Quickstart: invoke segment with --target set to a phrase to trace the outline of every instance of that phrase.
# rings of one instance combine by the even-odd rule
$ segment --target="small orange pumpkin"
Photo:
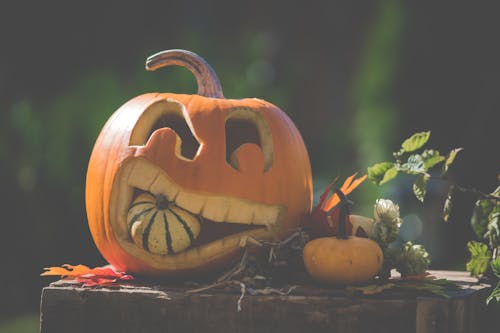
[[[367,238],[352,236],[347,236],[346,227],[346,216],[348,216],[347,207],[345,197],[341,191],[337,191],[341,201],[339,224],[339,235],[336,237],[323,237],[312,240],[306,244],[303,250],[303,258],[306,270],[317,281],[328,284],[354,284],[367,281],[374,277],[381,269],[383,262],[383,254],[379,245],[375,242]]]
[[[310,212],[312,199],[311,169],[306,148],[298,131],[290,119],[278,107],[256,98],[237,100],[225,99],[215,72],[205,61],[194,53],[182,50],[168,50],[154,55],[147,60],[146,69],[151,70],[170,65],[180,65],[188,68],[197,79],[198,94],[149,93],[133,98],[116,111],[107,122],[96,141],[88,166],[86,188],[86,203],[89,227],[97,247],[106,260],[121,271],[155,275],[175,275],[198,271],[214,270],[235,258],[239,252],[241,240],[248,236],[261,239],[282,238],[299,225],[301,218]]]

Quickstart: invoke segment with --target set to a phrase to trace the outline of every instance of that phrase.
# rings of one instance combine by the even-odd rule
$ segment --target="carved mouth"
[[[113,187],[112,201],[116,210],[111,211],[111,219],[114,223],[115,232],[121,243],[128,243],[125,247],[130,248],[132,244],[138,249],[131,252],[141,252],[140,257],[144,256],[146,251],[150,255],[170,258],[182,255],[194,255],[187,253],[195,251],[199,254],[207,249],[207,254],[215,254],[217,247],[233,246],[239,242],[242,236],[258,237],[265,235],[272,235],[274,229],[283,221],[286,209],[279,205],[268,205],[240,198],[189,191],[184,189],[175,182],[161,169],[143,158],[134,158],[125,162],[120,171]],[[144,202],[146,197],[145,207],[149,210],[140,217],[136,202]],[[183,231],[172,235],[173,227]],[[150,237],[151,230],[155,230],[157,236]],[[172,236],[179,237],[179,241],[173,240]],[[163,203],[158,203],[158,198],[163,198]]]

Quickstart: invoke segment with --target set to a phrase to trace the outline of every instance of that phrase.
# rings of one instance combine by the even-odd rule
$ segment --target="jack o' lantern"
[[[299,225],[300,219],[310,211],[312,199],[311,169],[306,148],[298,131],[290,119],[278,107],[256,98],[237,100],[225,99],[215,72],[204,60],[195,54],[184,50],[170,50],[158,53],[147,59],[146,68],[151,70],[170,65],[185,66],[195,75],[199,92],[193,95],[166,93],[146,93],[127,102],[112,115],[103,128],[96,142],[89,162],[86,186],[86,203],[89,226],[96,245],[107,261],[120,270],[141,274],[170,275],[213,270],[237,258],[244,237],[260,239],[281,239]]]

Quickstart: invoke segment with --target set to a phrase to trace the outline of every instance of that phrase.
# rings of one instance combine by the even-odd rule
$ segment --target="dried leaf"
[[[367,286],[352,286],[347,288],[348,290],[361,292],[365,295],[370,295],[379,294],[387,290],[398,290],[419,291],[423,291],[444,297],[449,297],[446,291],[449,290],[456,290],[460,288],[455,282],[444,279],[437,279],[434,277],[426,274],[402,278],[398,278],[390,279],[387,283],[366,285]]]
[[[392,289],[396,287],[396,284],[392,283],[386,283],[384,284],[373,284],[364,286],[348,287],[348,291],[358,291],[362,293],[364,295],[371,295],[378,294],[388,289]]]
[[[84,287],[103,286],[110,286],[114,285],[119,281],[128,281],[134,278],[130,275],[117,271],[111,265],[100,267],[90,268],[84,265],[74,265],[65,264],[61,267],[54,267],[44,268],[45,271],[40,276],[59,276],[66,279],[75,280],[80,283],[82,283]]]

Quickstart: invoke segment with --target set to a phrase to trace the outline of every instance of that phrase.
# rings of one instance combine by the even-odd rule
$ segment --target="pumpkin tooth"
[[[168,200],[172,202],[176,197],[180,191],[179,186],[170,181],[168,178],[160,174],[149,187],[150,192],[156,195],[163,194]]]
[[[132,186],[143,191],[149,191],[149,197],[141,199],[155,203],[155,196],[164,195],[169,202],[181,208],[194,215],[199,215],[214,222],[269,226],[276,225],[282,217],[283,210],[283,206],[261,204],[238,198],[216,195],[205,195],[184,190],[159,169],[151,165],[146,160],[138,159],[129,170],[126,178],[128,186]],[[128,195],[130,201],[136,202],[138,198],[132,199],[132,195]],[[127,208],[123,207],[126,211],[132,207],[128,206]]]
[[[255,207],[253,213],[253,218],[251,223],[254,224],[260,224],[268,226],[271,225],[275,224],[277,222],[282,210],[280,206],[263,207],[259,205],[261,207]]]
[[[231,206],[231,201],[235,201],[228,198],[214,197],[208,196],[206,200],[205,204],[200,214],[205,218],[215,222],[225,222],[228,215],[228,211]]]
[[[186,191],[180,190],[175,199],[175,203],[179,206],[190,212],[194,214],[199,214],[205,205],[206,197],[198,194],[190,193]]]
[[[254,208],[250,205],[242,200],[233,199],[229,208],[227,215],[227,221],[233,223],[251,224],[252,222]]]
[[[146,190],[159,178],[161,177],[161,172],[156,168],[151,168],[148,164],[144,163],[135,163],[132,170],[128,176],[128,182],[129,186]]]

